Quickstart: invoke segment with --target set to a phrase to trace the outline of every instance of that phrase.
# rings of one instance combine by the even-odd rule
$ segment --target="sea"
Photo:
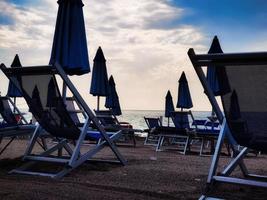
[[[120,122],[128,122],[136,129],[140,129],[142,130],[147,129],[147,126],[145,122],[144,117],[160,117],[162,120],[163,125],[167,126],[168,124],[168,118],[164,117],[164,110],[123,110],[122,113],[122,115],[117,117]],[[207,117],[211,115],[211,111],[192,111],[192,113],[195,119],[207,119]],[[146,137],[146,133],[135,133],[142,137]],[[172,120],[169,120],[169,125],[173,127]]]
[[[160,117],[162,120],[163,125],[166,125],[167,127],[168,123],[168,118],[164,117],[164,110],[123,110],[122,113],[122,115],[117,117],[120,122],[126,122],[130,123],[133,127],[134,129],[138,129],[142,130],[147,129],[147,126],[145,122],[144,117]],[[192,111],[193,115],[195,119],[207,119],[207,117],[211,115],[211,111]],[[21,110],[24,114],[25,112],[25,117],[28,121],[30,120],[32,116],[31,115],[26,108]],[[136,134],[142,137],[146,137],[146,133],[138,132]],[[173,126],[172,121],[173,120],[169,120],[170,121],[169,125],[172,126]]]

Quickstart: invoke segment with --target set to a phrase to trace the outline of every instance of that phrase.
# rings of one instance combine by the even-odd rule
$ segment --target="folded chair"
[[[46,176],[59,179],[83,163],[92,159],[94,155],[106,146],[112,150],[118,160],[116,162],[124,165],[126,162],[114,144],[114,140],[119,139],[121,131],[114,133],[107,133],[103,127],[83,99],[59,64],[55,64],[55,66],[44,66],[13,68],[6,68],[4,64],[1,64],[1,69],[4,73],[17,88],[19,88],[31,111],[39,124],[30,140],[23,159],[27,162],[19,168],[11,171],[11,173],[18,173],[22,174]],[[68,111],[67,111],[65,103],[65,98],[61,96],[57,83],[56,75],[59,75],[63,82],[73,95],[77,103],[86,115],[86,118],[84,124],[81,128],[76,124]],[[37,139],[40,135],[39,131],[40,126],[59,141],[56,144],[39,154],[34,154],[33,149],[36,143]],[[58,164],[62,169],[54,173],[50,172],[36,171],[31,170],[34,164],[38,163],[43,162],[53,163],[54,165]],[[84,140],[97,140],[102,137],[102,141],[93,146],[86,146],[86,149],[81,149]],[[60,151],[60,150],[64,149],[67,155],[55,154],[54,152]],[[90,122],[94,124],[97,130],[93,130],[89,126]],[[70,141],[74,141],[73,144],[73,149]]]
[[[193,130],[190,126],[189,117],[190,115],[193,121],[193,116],[191,111],[179,111],[177,112],[172,112],[171,114],[171,118],[175,127],[160,127],[156,129],[159,133],[160,138],[157,145],[156,150],[156,151],[160,151],[162,146],[164,145],[164,139],[168,139],[167,143],[169,144],[174,143],[180,147],[182,147],[182,154],[185,154],[190,145],[190,140],[193,138],[194,134]],[[173,139],[170,143],[169,139]]]
[[[10,98],[6,96],[0,96],[0,114],[3,120],[2,121],[0,125],[0,144],[4,138],[5,138],[9,139],[7,143],[2,147],[0,151],[0,155],[2,154],[13,141],[15,138],[24,136],[32,134],[36,126],[32,125],[30,125],[16,106]],[[17,114],[17,115],[14,114],[10,106],[10,104],[12,105]]]
[[[115,115],[113,114],[112,109],[108,109],[110,110],[95,110],[96,117],[100,120],[101,124],[108,130],[112,131],[116,131],[121,130],[123,138],[120,139],[126,141],[129,139],[133,141],[133,146],[136,147],[136,143],[135,132],[139,132],[142,130],[134,129],[130,123],[126,122],[119,122],[119,121]]]
[[[148,129],[144,131],[148,132],[147,133],[146,139],[145,140],[144,145],[155,145],[155,147],[158,143],[160,137],[158,133],[157,128],[161,127],[162,125],[160,118],[154,118],[148,117],[144,117],[144,119],[148,127]]]
[[[194,50],[190,49],[188,53],[195,70],[214,110],[222,126],[218,139],[208,176],[206,190],[200,199],[207,199],[219,183],[228,183],[261,187],[267,187],[267,177],[250,173],[245,164],[244,158],[248,152],[248,148],[263,152],[267,152],[267,101],[266,96],[267,84],[267,52],[257,53],[242,53],[220,54],[195,54]],[[215,68],[217,75],[223,107],[223,112],[220,108],[204,75],[203,67],[213,65]],[[226,166],[222,172],[218,173],[218,164],[221,150],[224,139],[226,137],[233,151],[233,157],[228,166]],[[239,166],[244,177],[242,178],[233,177],[232,172]],[[238,151],[238,145],[246,147]]]

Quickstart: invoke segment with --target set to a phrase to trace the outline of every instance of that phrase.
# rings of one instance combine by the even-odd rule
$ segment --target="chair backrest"
[[[6,97],[0,96],[0,113],[4,121],[9,125],[17,125],[17,123],[18,123],[14,114],[12,111],[11,107],[10,106],[8,97]]]
[[[230,87],[230,91],[221,96],[225,115],[229,126],[234,137],[239,144],[253,148],[265,148],[267,151],[267,98],[266,94],[267,88],[267,66],[263,67],[264,66],[244,66],[225,66],[226,73],[228,81]]]
[[[149,129],[156,128],[162,126],[162,124],[160,118],[145,117],[144,118],[146,123]]]
[[[65,105],[58,88],[56,77],[53,73],[51,66],[37,67],[25,67],[20,69],[16,68],[5,68],[1,68],[7,76],[9,78],[15,83],[17,82],[19,88],[28,105],[30,110],[35,118],[44,129],[52,135],[56,137],[60,137],[70,139],[77,139],[81,131],[76,125],[72,118],[68,112]]]
[[[267,86],[267,52],[251,53],[240,53],[205,55],[207,54],[196,55],[191,48],[188,53],[203,86],[209,98],[214,110],[220,121],[222,123],[223,116],[208,85],[204,80],[203,71],[199,70],[201,66],[206,66],[210,64],[214,65],[218,79],[218,80],[223,107],[224,115],[231,134],[238,144],[258,150],[263,151],[267,151],[267,98],[266,94]]]
[[[189,115],[191,115],[191,112],[189,111],[178,111],[174,112],[171,112],[171,118],[175,127],[178,129],[188,129],[190,128],[189,119]]]
[[[112,125],[119,125],[118,119],[113,115],[111,110],[95,110],[96,117],[100,120],[101,124],[105,126]]]

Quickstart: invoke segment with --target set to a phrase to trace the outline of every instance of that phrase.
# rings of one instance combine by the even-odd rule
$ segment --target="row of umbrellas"
[[[182,73],[178,82],[179,82],[178,91],[178,98],[176,108],[180,108],[182,112],[184,108],[189,109],[193,107],[193,105],[191,97],[187,79],[185,74],[183,71]],[[165,98],[165,117],[167,117],[168,119],[168,126],[169,124],[169,119],[171,117],[171,113],[175,111],[174,107],[173,102],[172,96],[170,91],[168,90],[167,94]]]
[[[229,92],[230,88],[228,81],[225,80],[219,77],[227,77],[226,75],[225,68],[221,67],[218,67],[211,65],[207,67],[207,81],[211,89],[215,96],[223,95]],[[176,108],[181,108],[181,112],[184,108],[189,109],[193,107],[192,101],[188,84],[185,73],[183,71],[179,81],[178,94],[178,98]],[[174,108],[172,96],[169,89],[165,98],[165,115],[168,119],[168,126],[169,124],[169,117],[171,117],[171,113],[174,112],[175,108]],[[208,54],[220,53],[223,53],[217,36],[216,35],[213,39],[211,46],[208,52]],[[212,114],[214,114],[213,112],[212,110]]]
[[[51,65],[55,64],[56,62],[60,64],[68,75],[82,75],[90,72],[90,69],[88,53],[83,10],[83,4],[82,0],[58,0],[59,9],[58,10],[51,55],[49,63]],[[105,96],[106,98],[105,107],[112,109],[113,113],[117,115],[121,115],[121,110],[119,102],[119,98],[116,90],[116,86],[112,75],[108,80],[106,65],[106,61],[101,47],[99,47],[95,56],[91,83],[90,94],[98,97],[97,105],[97,110],[99,110],[99,106],[100,96]],[[7,95],[14,98],[15,102],[17,97],[21,97],[20,91],[10,82]],[[21,67],[21,64],[18,55],[16,55],[12,64],[11,67]],[[66,86],[63,95],[66,94]]]
[[[57,62],[61,65],[67,74],[72,75],[81,75],[90,72],[90,69],[88,53],[86,36],[83,12],[82,8],[84,5],[82,0],[58,0],[59,5],[55,30],[53,44],[49,64],[53,65]],[[121,115],[121,110],[119,104],[119,98],[116,91],[116,87],[113,76],[108,79],[106,65],[106,61],[101,47],[99,47],[94,58],[94,62],[90,92],[91,95],[97,96],[97,110],[99,110],[100,98],[102,96],[106,96],[105,107],[112,108],[115,113],[113,114]],[[207,80],[211,87],[211,88],[215,95],[220,95],[229,90],[229,85],[227,85],[227,81],[221,80],[217,75],[218,73],[225,74],[224,68],[217,68],[213,66],[208,66],[207,75]],[[185,73],[183,72],[179,80],[178,99],[176,107],[181,109],[193,107],[192,101]],[[170,118],[170,114],[174,109],[170,91],[168,91],[166,98],[166,109],[165,116]],[[223,52],[220,46],[217,36],[215,36],[208,53],[221,53]],[[13,84],[9,84],[8,95],[15,98],[21,96],[20,92],[16,90]],[[21,66],[18,56],[16,55],[11,66],[13,67],[17,67]]]

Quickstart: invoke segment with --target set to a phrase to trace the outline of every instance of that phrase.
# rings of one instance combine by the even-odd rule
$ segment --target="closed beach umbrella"
[[[57,61],[63,68],[67,74],[72,75],[81,75],[90,72],[89,60],[88,56],[87,43],[85,29],[83,11],[82,9],[84,4],[83,4],[82,0],[58,0],[59,5],[56,24],[53,43],[50,61],[49,64],[53,65]]]
[[[171,112],[174,112],[174,106],[172,96],[169,90],[168,90],[167,94],[165,98],[165,117],[169,118],[168,119],[168,127],[169,125],[169,119],[171,116]]]
[[[206,77],[210,87],[212,90],[215,96],[223,95],[226,94],[231,91],[225,69],[223,66],[219,66],[217,67],[213,65],[209,65],[207,68],[207,77]],[[217,36],[216,35],[213,39],[211,46],[208,52],[208,54],[221,53],[223,53]]]
[[[122,114],[120,105],[119,100],[119,98],[116,90],[116,86],[113,76],[111,75],[108,82],[109,84],[109,89],[110,93],[109,94],[106,98],[105,107],[108,108],[112,109],[112,113],[117,116],[121,115]]]
[[[106,60],[105,58],[102,50],[101,47],[99,47],[96,53],[94,60],[92,75],[90,92],[93,96],[97,96],[97,110],[99,110],[100,98],[100,96],[108,96],[109,94],[109,87],[107,71],[106,66]]]
[[[52,107],[56,107],[57,105],[57,99],[58,97],[55,84],[52,78],[51,78],[50,82],[49,80],[47,95],[47,98],[46,107],[49,107],[51,109]]]
[[[16,97],[22,97],[22,95],[18,88],[11,82],[9,82],[8,90],[7,95],[7,96],[15,98],[14,99],[14,103],[16,106]],[[13,61],[11,65],[11,67],[22,67],[20,60],[17,54],[16,54]],[[15,107],[13,111],[14,113],[15,111]]]
[[[182,74],[179,80],[178,95],[177,108],[181,108],[181,112],[183,109],[183,108],[187,108],[188,109],[193,107],[192,101],[188,84],[185,73],[183,71]]]
[[[237,94],[235,90],[234,89],[231,95],[230,107],[229,112],[229,116],[231,120],[236,120],[241,119],[241,114],[240,109],[239,102]]]

